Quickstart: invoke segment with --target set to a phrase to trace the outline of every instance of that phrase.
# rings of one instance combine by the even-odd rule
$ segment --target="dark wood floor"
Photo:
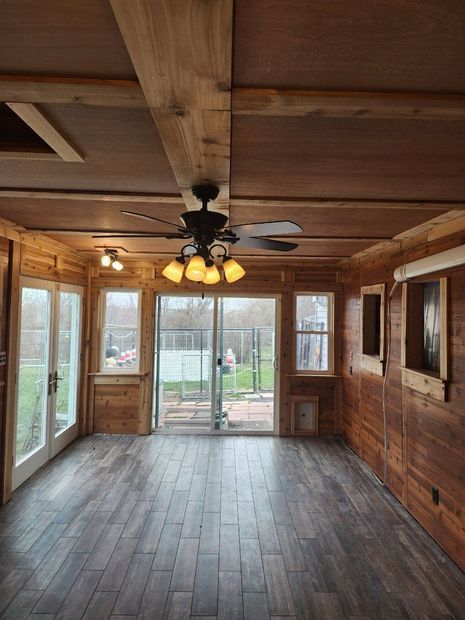
[[[191,618],[253,619],[273,618],[465,618],[465,577],[340,441],[331,439],[301,440],[255,437],[158,436],[96,436],[79,440],[15,493],[11,502],[0,510],[0,618],[72,619]]]

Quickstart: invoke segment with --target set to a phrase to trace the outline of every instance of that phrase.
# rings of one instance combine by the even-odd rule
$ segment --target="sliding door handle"
[[[274,357],[272,364],[273,368],[275,371],[279,371],[279,357],[277,356]]]

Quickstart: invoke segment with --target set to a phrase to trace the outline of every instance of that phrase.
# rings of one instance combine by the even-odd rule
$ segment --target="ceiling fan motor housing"
[[[222,231],[226,226],[228,221],[228,217],[221,213],[207,210],[208,202],[213,201],[217,198],[219,191],[218,187],[206,184],[192,187],[192,193],[202,204],[202,208],[197,211],[188,211],[180,215],[180,218],[184,225],[193,235],[196,242],[209,245],[215,240],[215,236],[218,231]]]
[[[228,221],[228,217],[224,214],[218,212],[199,210],[197,211],[188,211],[180,215],[180,217],[185,226],[189,231],[196,232],[201,234],[210,231],[216,231],[224,229]]]

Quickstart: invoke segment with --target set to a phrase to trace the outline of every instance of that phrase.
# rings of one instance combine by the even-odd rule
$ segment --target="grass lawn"
[[[16,439],[16,456],[20,458],[38,447],[41,442],[42,411],[46,405],[48,385],[48,376],[44,371],[44,366],[22,366],[19,373],[18,388],[18,415]],[[66,414],[68,407],[69,379],[69,368],[65,367],[62,375],[64,379],[60,382],[57,394],[57,414]]]

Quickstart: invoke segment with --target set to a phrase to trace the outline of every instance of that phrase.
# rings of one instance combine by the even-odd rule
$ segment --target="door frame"
[[[153,408],[151,417],[152,433],[163,434],[199,434],[234,436],[271,436],[279,434],[280,400],[280,371],[281,351],[280,346],[281,340],[283,295],[274,293],[266,294],[244,292],[240,293],[211,291],[204,294],[214,300],[213,314],[212,367],[212,383],[210,428],[198,429],[173,429],[153,428],[153,422],[157,412]],[[274,379],[273,430],[235,430],[215,429],[216,389],[218,343],[217,339],[218,317],[218,301],[219,297],[228,298],[240,298],[275,299],[275,348]],[[156,392],[154,402],[158,408],[158,390],[157,381],[159,374],[158,369],[159,365],[158,344],[157,340],[159,332],[158,299],[162,297],[201,297],[201,293],[196,294],[190,291],[173,293],[155,291],[155,306],[157,310],[155,314],[154,336],[155,340],[154,355],[154,368],[152,389]]]
[[[50,400],[50,445],[51,459],[55,456],[75,439],[79,436],[79,403],[82,367],[81,362],[83,323],[84,288],[77,285],[62,283],[56,283],[53,321],[55,322],[54,329],[52,329],[53,350],[51,360],[57,368],[58,364],[59,309],[60,292],[69,293],[74,293],[79,295],[80,300],[78,306],[78,330],[76,338],[76,344],[77,374],[75,382],[76,387],[75,404],[75,421],[59,433],[55,435],[56,406],[57,390],[52,394]]]
[[[12,490],[15,490],[77,437],[79,433],[79,390],[81,374],[81,355],[84,291],[83,287],[25,276],[21,276],[19,284],[18,327],[16,337],[16,349],[17,353],[15,365],[16,380],[15,385],[12,456]],[[50,295],[49,334],[47,362],[47,376],[56,369],[58,352],[59,312],[59,292],[72,292],[80,295],[77,346],[78,376],[76,380],[76,418],[73,424],[55,436],[56,392],[48,393],[45,418],[45,444],[34,452],[27,458],[16,466],[16,434],[18,410],[19,387],[20,346],[22,319],[22,292],[24,288],[34,288],[48,291]]]

